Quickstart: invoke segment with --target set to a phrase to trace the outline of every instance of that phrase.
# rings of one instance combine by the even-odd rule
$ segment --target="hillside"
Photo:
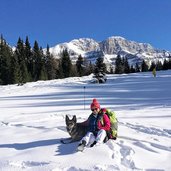
[[[155,79],[150,72],[118,75],[109,75],[106,84],[91,84],[92,75],[84,77],[79,77],[37,82],[27,83],[22,86],[12,85],[0,86],[0,130],[1,134],[0,145],[0,170],[7,171],[70,171],[79,171],[83,170],[90,171],[112,171],[116,170],[127,171],[138,170],[153,171],[160,170],[171,171],[171,165],[170,161],[171,155],[171,130],[170,126],[171,122],[171,91],[170,87],[171,83],[171,70],[157,72],[157,76]],[[76,115],[79,122],[84,121],[90,113],[90,104],[93,98],[97,98],[102,106],[109,108],[116,112],[119,122],[119,138],[115,141],[109,141],[105,144],[91,148],[87,148],[84,152],[75,152],[78,142],[66,145],[60,142],[61,138],[65,138],[69,137],[65,127],[65,115],[69,113],[69,116]]]

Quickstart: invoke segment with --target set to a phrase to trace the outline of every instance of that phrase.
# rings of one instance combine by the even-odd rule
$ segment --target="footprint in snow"
[[[110,149],[111,149],[112,153],[111,157],[120,164],[121,164],[125,167],[127,168],[136,169],[135,164],[132,158],[132,157],[134,153],[133,149],[127,145],[124,144],[124,141],[118,141],[120,142],[113,141],[109,141],[107,144]]]
[[[26,168],[35,167],[47,165],[50,163],[46,162],[42,162],[28,161],[9,161],[9,165],[13,167],[21,168],[22,169]]]

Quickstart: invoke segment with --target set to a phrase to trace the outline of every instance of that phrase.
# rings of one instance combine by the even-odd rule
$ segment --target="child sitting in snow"
[[[90,145],[90,147],[92,147],[96,144],[100,144],[104,142],[104,141],[107,136],[106,130],[107,131],[111,130],[110,129],[110,122],[109,118],[105,113],[106,110],[104,109],[100,109],[100,105],[98,101],[95,99],[93,99],[93,101],[90,106],[92,112],[86,121],[82,123],[79,123],[88,126],[88,130],[87,134],[83,137],[79,145],[78,146],[78,151],[82,151],[83,150],[85,146]]]

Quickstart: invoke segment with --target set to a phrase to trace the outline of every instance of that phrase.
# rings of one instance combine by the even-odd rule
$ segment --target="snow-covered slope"
[[[77,59],[79,55],[81,55],[89,60],[93,62],[96,61],[97,57],[102,56],[104,57],[104,62],[109,66],[113,64],[117,55],[119,54],[122,56],[127,57],[130,63],[130,64],[134,65],[137,63],[141,63],[143,59],[147,61],[150,65],[151,61],[156,61],[160,60],[162,63],[165,58],[167,59],[170,55],[171,57],[171,52],[165,50],[161,50],[153,48],[150,44],[144,43],[138,43],[134,41],[126,40],[125,38],[117,36],[112,36],[103,41],[99,42],[96,42],[95,40],[87,38],[75,39],[68,43],[59,44],[54,47],[50,48],[50,52],[56,57],[60,57],[59,56],[63,49],[67,49],[70,55],[72,60],[75,62]]]
[[[76,61],[79,55],[85,56],[87,52],[96,51],[99,49],[99,44],[95,41],[92,39],[87,38],[83,38],[81,39],[75,39],[68,43],[65,43],[57,45],[54,47],[50,48],[50,52],[56,57],[59,57],[61,52],[65,49],[67,49],[71,57],[74,62]]]
[[[138,73],[126,75],[108,75],[108,80],[106,84],[90,84],[89,82],[92,78],[92,76],[70,78],[48,81],[41,81],[25,84],[21,86],[14,85],[0,86],[0,130],[1,134],[0,143],[0,171],[78,171],[82,170],[91,171],[116,171],[114,170],[127,171],[137,170],[146,171],[171,171],[171,165],[170,161],[171,157],[171,91],[170,87],[171,83],[171,71],[162,71],[157,73],[157,77],[153,78],[151,73]],[[102,106],[112,109],[116,112],[119,122],[119,136],[116,141],[110,140],[105,144],[91,148],[87,148],[84,152],[75,152],[78,142],[66,145],[60,143],[60,139],[69,137],[65,127],[65,114],[76,115],[78,119],[78,122],[83,121],[90,115],[90,104],[93,98],[97,98]]]

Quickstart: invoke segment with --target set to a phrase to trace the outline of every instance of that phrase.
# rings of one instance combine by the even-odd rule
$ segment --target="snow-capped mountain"
[[[88,56],[91,56],[90,52],[95,52],[100,50],[99,44],[95,40],[87,38],[83,38],[79,39],[75,39],[68,43],[65,43],[59,44],[51,48],[50,47],[50,52],[56,57],[60,57],[61,52],[65,49],[67,49],[69,53],[72,60],[75,61],[76,61],[79,55],[82,55],[83,57],[87,56],[86,54],[86,53],[90,54]]]
[[[95,62],[96,60],[99,56],[103,56],[104,58],[104,62],[109,66],[113,65],[115,61],[115,59],[118,54],[122,56],[123,57],[127,57],[129,62],[131,65],[135,65],[137,63],[141,63],[143,59],[150,64],[152,60],[153,61],[157,61],[159,60],[162,62],[165,58],[169,58],[171,56],[171,52],[164,50],[162,50],[156,49],[149,44],[147,43],[136,43],[138,42],[128,40],[122,37],[116,36],[112,36],[100,42],[98,42],[94,40],[89,38],[85,38],[75,39],[67,43],[62,43],[50,48],[50,52],[56,57],[59,57],[61,52],[65,49],[67,49],[73,62],[77,60],[78,56],[81,55],[90,61]]]

